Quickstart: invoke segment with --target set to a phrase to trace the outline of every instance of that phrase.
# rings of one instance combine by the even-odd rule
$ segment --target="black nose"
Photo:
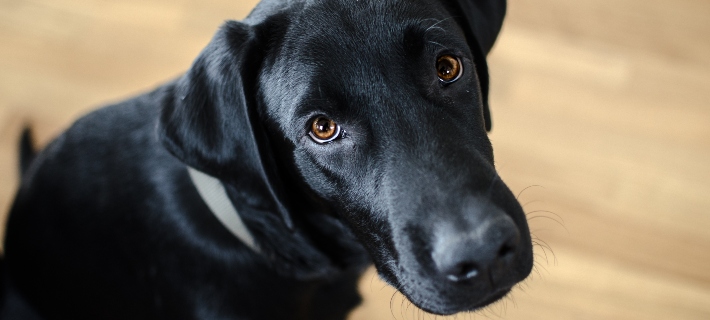
[[[495,281],[495,276],[504,273],[510,266],[515,256],[520,239],[519,233],[516,226],[511,220],[505,217],[482,223],[472,230],[460,230],[437,236],[432,256],[439,273],[450,281],[459,282],[476,279],[488,279]]]

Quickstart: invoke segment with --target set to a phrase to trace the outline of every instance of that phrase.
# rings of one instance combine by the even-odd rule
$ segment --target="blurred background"
[[[489,57],[492,82],[491,102],[494,129],[491,135],[501,176],[518,196],[530,218],[532,231],[537,239],[535,273],[507,299],[479,313],[457,317],[463,319],[710,319],[710,73],[710,0],[509,0],[509,13],[498,43]],[[23,123],[31,123],[42,146],[78,117],[100,105],[144,92],[184,72],[224,19],[240,19],[246,16],[257,0],[122,0],[0,0],[0,221],[4,221],[17,185],[17,141]],[[351,315],[351,319],[435,319],[413,307],[370,272],[361,281],[365,303]]]

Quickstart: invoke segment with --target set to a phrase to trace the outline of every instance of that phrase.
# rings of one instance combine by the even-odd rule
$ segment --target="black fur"
[[[505,11],[504,0],[263,0],[244,22],[227,21],[184,76],[147,94],[87,114],[34,157],[28,133],[23,135],[21,168],[24,177],[11,210],[5,242],[5,281],[1,319],[342,319],[360,302],[356,281],[369,264],[374,263],[380,275],[422,309],[441,315],[478,309],[502,297],[530,272],[533,257],[526,218],[518,202],[496,173],[489,139],[488,74],[485,59],[500,29]],[[187,165],[220,179],[262,252],[257,254],[234,237],[209,211],[187,175]],[[307,134],[310,122],[319,114],[334,119],[347,134],[329,144],[317,144]],[[461,57],[465,72],[459,81],[444,86],[436,76],[435,61],[443,53]]]
[[[30,164],[36,155],[36,151],[34,147],[33,136],[29,125],[22,130],[19,152],[20,158],[19,164],[21,177],[26,171]]]

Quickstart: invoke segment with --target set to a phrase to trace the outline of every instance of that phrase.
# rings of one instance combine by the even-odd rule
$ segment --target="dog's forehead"
[[[293,19],[285,39],[291,46],[310,50],[343,52],[343,51],[363,53],[368,50],[375,48],[379,51],[387,51],[396,48],[396,44],[400,43],[405,32],[412,28],[425,28],[437,24],[450,17],[443,7],[435,5],[430,1],[392,0],[334,0],[326,1],[312,1],[301,10],[294,14]]]
[[[387,0],[335,0],[321,1],[310,1],[290,17],[288,27],[276,56],[266,72],[268,86],[261,89],[271,92],[263,94],[271,108],[297,108],[304,100],[313,99],[313,95],[328,95],[327,88],[348,88],[348,90],[339,90],[341,94],[363,92],[373,93],[372,87],[381,88],[380,84],[402,83],[398,77],[415,66],[406,64],[404,56],[410,53],[406,45],[407,38],[421,38],[433,42],[439,41],[439,37],[457,38],[460,44],[465,45],[465,38],[462,30],[458,28],[450,13],[437,1]],[[281,110],[269,110],[281,114],[293,114],[294,110],[285,113]],[[366,97],[383,98],[370,95]]]

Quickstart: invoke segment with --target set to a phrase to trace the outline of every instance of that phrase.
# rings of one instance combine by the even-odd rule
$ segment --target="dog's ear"
[[[264,52],[254,27],[238,22],[230,21],[225,23],[195,61],[189,71],[177,81],[164,98],[158,131],[164,146],[175,156],[187,165],[217,178],[243,192],[244,202],[256,210],[279,213],[288,229],[293,229],[293,222],[283,201],[282,193],[277,187],[274,161],[255,102],[256,83]]]
[[[490,131],[492,127],[490,111],[488,100],[489,92],[489,75],[486,60],[486,56],[490,51],[501,29],[506,10],[506,0],[448,0],[454,7],[451,12],[453,16],[459,19],[459,22],[466,34],[467,40],[474,56],[476,67],[476,71],[478,75],[482,92],[482,96],[483,108],[486,130]]]

